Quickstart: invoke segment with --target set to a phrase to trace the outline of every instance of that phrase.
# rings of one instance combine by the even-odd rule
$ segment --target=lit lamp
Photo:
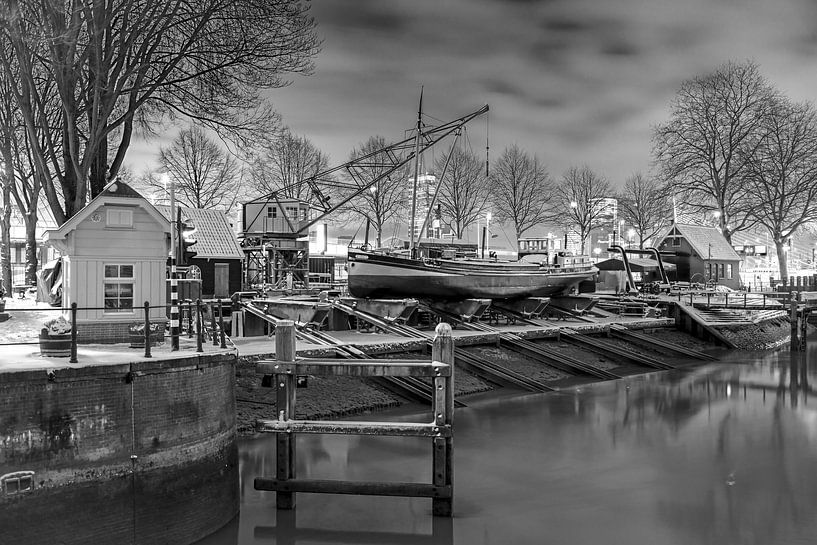
[[[597,247],[593,249],[593,254],[594,254],[597,261],[598,261],[601,252],[601,248]]]

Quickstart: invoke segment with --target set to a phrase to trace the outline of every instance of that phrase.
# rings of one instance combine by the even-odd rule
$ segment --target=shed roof
[[[686,239],[692,248],[698,256],[704,259],[711,259],[733,261],[740,261],[741,257],[737,253],[718,228],[706,226],[685,224],[673,224],[663,238],[670,238],[676,233]]]
[[[195,229],[196,244],[192,249],[196,251],[196,258],[203,258],[242,259],[244,254],[230,225],[224,213],[217,210],[201,209],[176,206],[181,211],[182,221],[191,224]],[[171,211],[168,205],[157,205],[156,207],[166,219],[171,219]]]

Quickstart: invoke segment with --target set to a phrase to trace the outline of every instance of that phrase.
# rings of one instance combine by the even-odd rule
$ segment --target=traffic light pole
[[[171,231],[171,243],[170,262],[171,266],[170,279],[170,323],[171,351],[179,351],[179,318],[178,295],[178,286],[176,256],[176,239],[177,235],[176,230],[175,195],[174,186],[171,181],[170,187]]]

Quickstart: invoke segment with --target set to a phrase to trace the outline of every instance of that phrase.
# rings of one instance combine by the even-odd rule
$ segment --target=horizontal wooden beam
[[[437,437],[448,437],[452,435],[451,425],[439,425],[432,423],[378,422],[346,421],[273,420],[260,419],[256,420],[255,429],[259,432],[284,433],[340,434],[359,435],[400,436]]]
[[[451,376],[451,370],[449,365],[442,363],[417,360],[394,360],[372,359],[338,360],[314,359],[303,359],[292,362],[280,362],[272,360],[262,360],[257,363],[257,372],[264,375],[283,374],[309,375],[320,376],[402,376],[425,377]]]
[[[256,477],[254,481],[254,489],[259,490],[295,493],[324,493],[366,495],[441,498],[452,498],[452,486],[436,486],[432,484],[397,482],[346,481],[301,479],[281,480],[272,478]]]

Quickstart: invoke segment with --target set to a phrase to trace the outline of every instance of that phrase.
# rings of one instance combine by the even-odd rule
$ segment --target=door
[[[229,297],[229,264],[223,263],[216,263],[214,266],[214,298],[224,298]]]

